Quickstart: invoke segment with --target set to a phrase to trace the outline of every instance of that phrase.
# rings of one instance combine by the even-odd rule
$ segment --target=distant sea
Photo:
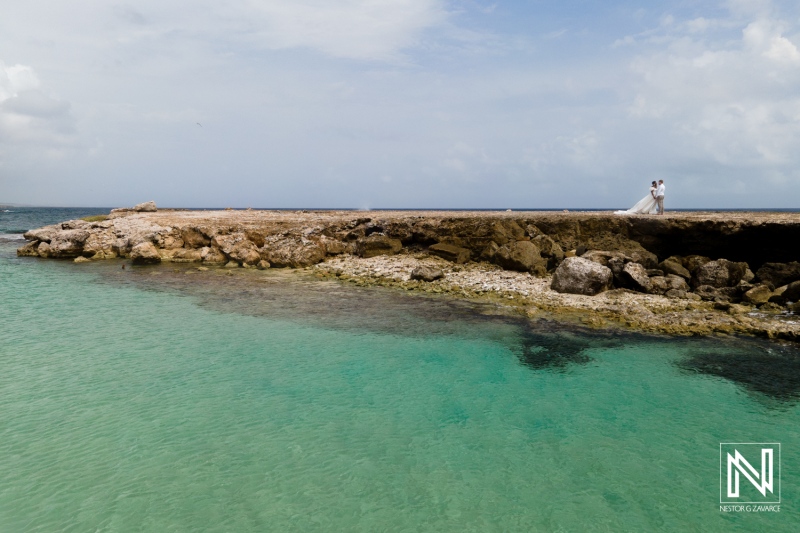
[[[435,297],[413,296],[386,289],[354,287],[287,270],[222,272],[175,264],[123,269],[121,259],[86,264],[15,256],[25,229],[109,210],[13,208],[0,216],[0,531],[343,531],[704,531],[796,532],[800,523],[800,351],[798,347],[751,339],[677,338],[595,331],[499,315],[493,307]],[[774,467],[775,489],[764,497],[741,475],[741,501],[780,499],[780,512],[721,510],[721,443],[781,443]],[[760,473],[761,457],[741,448]]]

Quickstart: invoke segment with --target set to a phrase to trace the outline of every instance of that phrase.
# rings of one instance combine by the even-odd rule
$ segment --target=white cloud
[[[652,53],[639,55],[633,63],[633,71],[639,78],[629,111],[632,117],[655,122],[674,148],[673,153],[678,157],[707,159],[711,162],[728,167],[769,168],[797,164],[797,146],[800,140],[800,54],[795,44],[785,33],[789,25],[779,19],[759,18],[745,25],[736,41],[720,38],[716,40],[693,38],[697,25],[688,26],[686,33],[672,34],[666,47]],[[762,2],[737,2],[737,9],[750,12],[761,12],[765,6]]]
[[[23,65],[8,66],[0,60],[0,140],[3,144],[0,148],[0,158],[6,152],[19,146],[33,144],[53,148],[62,147],[71,142],[74,132],[74,120],[70,113],[70,104],[47,95],[42,90],[40,81],[31,67]]]

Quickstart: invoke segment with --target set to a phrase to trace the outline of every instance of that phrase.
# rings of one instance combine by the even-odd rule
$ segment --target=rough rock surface
[[[748,269],[748,265],[743,262],[732,262],[725,259],[720,259],[703,264],[695,270],[692,281],[694,286],[708,285],[719,288],[724,287],[732,287],[740,282]]]
[[[546,272],[547,262],[542,257],[536,245],[529,241],[514,241],[500,247],[495,255],[495,262],[505,269],[542,275]]]
[[[442,243],[438,243],[429,247],[428,251],[432,254],[452,262],[460,264],[467,262],[470,258],[471,254],[469,249],[463,248],[458,246]]]
[[[800,262],[780,263],[772,263],[768,262],[761,266],[756,273],[756,277],[763,282],[769,283],[776,287],[783,286],[795,281],[800,281]]]
[[[659,294],[663,295],[672,290],[687,292],[690,290],[689,286],[682,277],[671,274],[664,276],[656,276],[650,278],[651,285],[650,292],[653,294]]]
[[[554,272],[551,287],[554,291],[565,293],[589,295],[595,295],[610,288],[613,277],[611,270],[607,267],[581,257],[571,257],[565,259]]]
[[[157,207],[155,201],[149,201],[142,203],[138,204],[133,207],[133,211],[138,212],[157,212]]]
[[[356,253],[360,256],[366,258],[382,255],[393,255],[399,252],[402,248],[402,243],[400,240],[391,238],[384,235],[378,235],[374,234],[369,236],[359,239],[356,245]]]
[[[659,255],[693,273],[713,258],[746,264],[756,270],[768,263],[791,264],[799,260],[797,248],[786,243],[800,242],[800,215],[789,213],[669,213],[662,217],[616,217],[606,213],[433,212],[273,211],[177,211],[137,212],[129,208],[114,211],[106,220],[94,222],[75,220],[26,232],[29,243],[19,249],[20,256],[58,257],[131,258],[133,248],[148,243],[155,247],[162,262],[248,265],[254,246],[260,257],[258,263],[276,261],[276,266],[315,267],[322,273],[336,271],[356,283],[391,283],[408,290],[478,295],[526,305],[525,314],[546,310],[567,315],[571,313],[594,324],[609,320],[633,327],[668,333],[749,332],[765,336],[796,339],[800,326],[791,311],[796,307],[781,292],[800,298],[800,288],[778,287],[767,303],[755,310],[744,296],[756,286],[749,283],[752,273],[745,269],[738,283],[728,268],[727,287],[696,286],[695,292],[687,292],[663,264],[656,270]],[[564,260],[559,251],[566,256],[595,249],[615,253],[605,259],[617,288],[592,297],[552,291],[544,269],[554,269]],[[622,271],[631,262],[640,263],[665,296],[623,290]],[[501,269],[518,242],[529,242],[538,249],[543,267],[521,272]],[[446,262],[423,251],[439,242],[470,250],[471,260],[462,264]],[[396,254],[362,258],[352,255],[361,244],[383,237],[395,241]],[[446,277],[430,282],[409,280],[410,271],[424,264],[442,270]],[[212,239],[237,234],[239,240],[221,250]],[[248,273],[246,268],[225,271],[232,276]],[[218,269],[202,267],[210,275]],[[375,270],[362,265],[384,265]],[[83,241],[80,231],[89,233]]]
[[[427,282],[431,282],[444,277],[444,272],[440,269],[427,266],[420,266],[415,268],[411,271],[410,278],[412,280],[418,280]]]
[[[767,303],[773,295],[773,292],[770,287],[764,284],[759,284],[747,290],[743,295],[743,300],[748,303],[755,305],[761,305]]]
[[[652,286],[651,278],[648,277],[646,269],[639,263],[630,262],[624,265],[622,272],[622,278],[626,285],[634,290],[645,293],[650,293]]]
[[[658,268],[662,270],[666,274],[671,274],[679,276],[683,278],[688,281],[690,280],[692,276],[689,270],[686,269],[681,263],[668,259],[658,264]]]
[[[144,242],[139,244],[138,244],[131,249],[130,256],[133,264],[143,265],[161,263],[161,258],[155,246],[150,242]]]

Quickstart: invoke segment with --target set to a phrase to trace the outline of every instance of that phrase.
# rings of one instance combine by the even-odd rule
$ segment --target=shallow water
[[[385,290],[354,288],[283,272],[198,272],[188,267],[122,268],[120,261],[86,264],[13,257],[14,244],[0,243],[0,531],[797,531],[800,496],[800,411],[796,348],[748,340],[673,339],[586,331],[492,315],[490,308]],[[719,509],[719,442],[781,442],[781,513],[722,513]]]

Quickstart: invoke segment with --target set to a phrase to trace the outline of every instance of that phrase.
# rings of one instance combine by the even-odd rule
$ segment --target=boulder
[[[646,270],[648,277],[663,276],[666,274],[663,270],[656,268],[655,269],[651,268]]]
[[[83,256],[79,256],[74,259],[75,264],[76,263],[87,263],[92,261],[90,259]]]
[[[794,281],[800,281],[800,263],[795,262],[789,263],[766,263],[759,268],[756,275],[760,281],[770,283],[776,287],[786,285]]]
[[[402,241],[390,238],[384,235],[373,234],[359,239],[356,243],[355,250],[356,254],[362,257],[367,258],[382,255],[396,255],[402,248]]]
[[[444,273],[442,270],[431,267],[425,266],[420,266],[413,269],[410,275],[410,280],[418,280],[427,282],[431,282],[444,277]]]
[[[610,288],[613,276],[609,268],[592,261],[579,257],[569,257],[564,260],[555,271],[551,284],[551,289],[561,293],[567,293],[587,295],[595,295]]]
[[[161,262],[161,258],[155,246],[150,242],[143,242],[138,244],[131,249],[130,256],[133,264],[138,265],[155,264]]]
[[[529,241],[515,241],[500,247],[494,257],[494,262],[505,269],[523,272],[529,272],[536,275],[545,275],[547,263],[541,256],[539,250],[536,245]]]
[[[648,277],[646,269],[639,263],[630,262],[625,264],[622,272],[621,277],[625,285],[637,291],[646,293],[650,292],[652,285],[651,278]]]
[[[707,257],[698,255],[689,255],[691,256],[684,257],[682,263],[684,267],[691,273],[694,274],[695,270],[700,267],[711,261],[711,259]]]
[[[664,295],[669,298],[674,299],[684,299],[698,301],[703,300],[699,295],[681,290],[675,289],[669,289]]]
[[[706,263],[699,267],[694,271],[692,281],[694,286],[708,285],[719,288],[724,287],[731,287],[737,285],[743,278],[748,268],[747,263],[741,262],[732,262],[725,259],[720,259]]]
[[[28,231],[23,234],[23,237],[28,240],[37,240],[43,242],[49,243],[53,237],[60,231],[60,227],[55,225],[52,225]]]
[[[428,247],[428,252],[432,254],[458,264],[467,262],[470,258],[471,253],[468,249],[449,244],[442,243],[438,243]]]
[[[687,281],[691,279],[691,273],[681,264],[669,259],[659,263],[658,268],[662,270],[666,274],[671,274],[679,276],[683,278]]]
[[[538,248],[541,256],[547,259],[548,269],[552,269],[560,263],[564,259],[565,255],[563,250],[553,239],[546,235],[538,235],[531,238],[531,242]],[[528,232],[531,233],[531,226],[529,226]]]
[[[650,293],[655,294],[664,295],[671,290],[675,290],[689,293],[690,287],[682,277],[673,274],[669,274],[665,276],[657,276],[650,278],[651,286]]]
[[[39,245],[39,241],[33,241],[27,243],[21,247],[17,249],[16,254],[21,257],[26,256],[34,257],[39,256],[37,249]]]
[[[765,284],[759,284],[746,291],[743,295],[743,301],[755,305],[761,305],[768,302],[773,293],[769,286]]]
[[[154,201],[149,201],[142,203],[138,204],[133,207],[133,211],[138,212],[157,212],[157,207]]]
[[[282,238],[275,240],[270,240],[261,250],[261,255],[263,259],[270,263],[271,267],[282,268],[304,268],[319,263],[325,259],[325,248],[317,242],[303,239]]]
[[[619,258],[610,258],[607,265],[611,270],[614,277],[614,282],[616,286],[621,287],[626,286],[627,280],[623,275],[623,271],[626,263],[623,259]]]
[[[174,262],[183,263],[194,262],[198,262],[202,261],[202,249],[179,249],[177,250],[171,250],[170,260]],[[163,250],[161,253],[164,254]]]
[[[262,260],[256,265],[259,270],[265,270],[270,268],[271,267],[270,263],[264,260]]]
[[[39,245],[36,247],[37,255],[43,258],[47,258],[50,257],[50,246],[48,242],[42,242],[37,244]]]
[[[182,228],[180,234],[186,248],[202,248],[207,246],[211,243],[211,239],[204,234],[201,230],[195,227],[185,227],[187,228]]]
[[[800,301],[800,281],[796,281],[789,284],[788,285],[781,295],[786,302],[791,302],[796,303]]]
[[[261,255],[258,249],[254,243],[248,240],[243,240],[233,246],[233,247],[227,255],[233,260],[241,264],[250,265],[254,265],[261,261]]]
[[[203,263],[212,264],[224,264],[227,260],[226,256],[216,247],[205,247],[200,250],[201,254],[201,259]]]
[[[625,263],[630,262],[630,258],[621,252],[594,250],[590,250],[581,255],[582,258],[595,262],[604,266],[608,266],[609,259],[622,259]]]
[[[74,258],[83,253],[83,245],[90,235],[89,231],[78,229],[72,230],[64,230],[57,233],[53,236],[49,244],[49,257],[66,258]]]

